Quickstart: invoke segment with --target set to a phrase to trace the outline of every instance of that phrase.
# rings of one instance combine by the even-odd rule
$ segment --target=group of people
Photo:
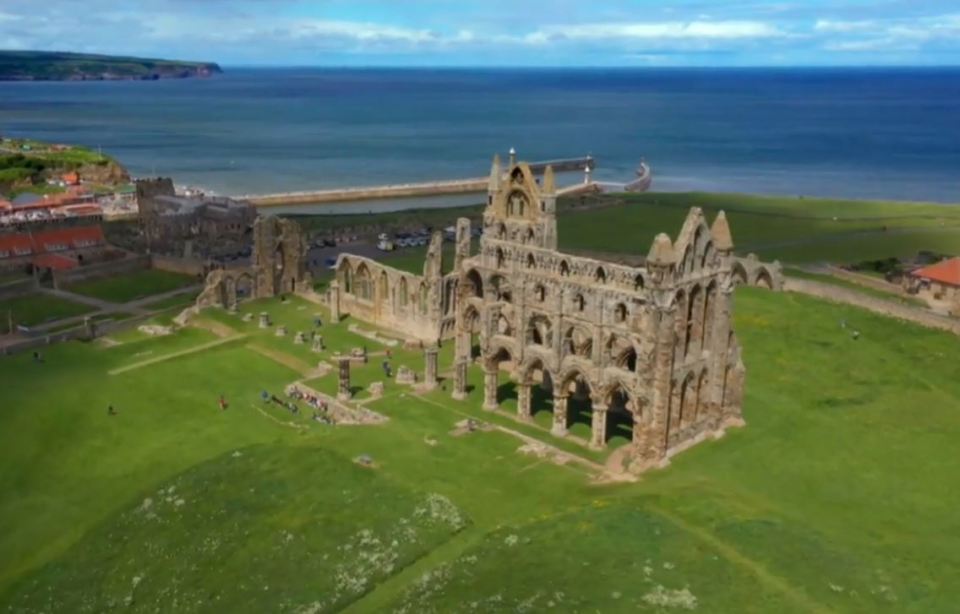
[[[265,402],[271,402],[276,404],[296,415],[299,413],[299,407],[291,401],[286,401],[264,390],[261,393],[261,399]]]
[[[326,400],[314,395],[302,392],[301,390],[295,388],[288,394],[291,398],[302,401],[315,409],[325,412],[328,410],[328,404]]]

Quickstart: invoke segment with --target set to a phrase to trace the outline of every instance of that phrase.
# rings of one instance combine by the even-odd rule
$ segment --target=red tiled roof
[[[0,252],[9,252],[11,257],[15,255],[17,251],[29,253],[33,253],[34,249],[31,235],[27,233],[16,233],[18,234],[0,235]]]
[[[80,179],[78,172],[71,172],[66,173],[61,178],[68,184],[74,185],[79,183]]]
[[[954,257],[929,266],[918,269],[911,272],[913,276],[950,285],[960,286],[960,257]]]
[[[32,263],[36,266],[42,268],[49,268],[57,270],[65,270],[74,268],[78,266],[78,262],[70,257],[57,254],[42,254],[33,258]]]
[[[42,255],[48,252],[79,249],[105,244],[105,238],[101,226],[87,226],[45,231],[34,234],[25,232],[5,235],[0,235],[0,252],[7,252],[6,257],[16,257],[31,254]]]
[[[37,251],[47,251],[53,249],[55,245],[64,245],[68,249],[74,249],[78,247],[77,243],[91,243],[100,244],[104,242],[104,236],[101,227],[97,226],[68,228],[41,232],[34,235],[34,242],[40,249]]]
[[[10,201],[3,198],[0,198],[0,210],[12,209],[13,205]]]

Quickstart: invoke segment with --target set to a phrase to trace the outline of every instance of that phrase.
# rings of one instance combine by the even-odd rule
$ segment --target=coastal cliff
[[[207,77],[223,72],[217,63],[190,62],[57,52],[21,51],[0,51],[0,81],[56,81],[117,80],[148,80]]]
[[[126,169],[111,157],[84,147],[69,145],[45,143],[33,140],[0,138],[0,198],[25,192],[42,193],[57,193],[72,185],[83,183],[89,186],[111,187],[130,183],[130,176]]]

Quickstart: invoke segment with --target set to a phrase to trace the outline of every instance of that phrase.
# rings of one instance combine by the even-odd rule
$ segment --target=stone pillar
[[[495,365],[493,368],[485,368],[484,373],[484,401],[483,408],[487,410],[496,410],[498,407],[497,395],[498,379],[498,370]]]
[[[532,385],[528,383],[523,383],[519,385],[518,392],[518,419],[525,421],[530,421],[532,418],[531,404],[532,400]]]
[[[734,286],[731,280],[724,280],[715,296],[714,312],[715,316],[712,332],[712,339],[705,340],[705,344],[711,349],[711,354],[708,366],[709,370],[707,391],[700,394],[706,394],[712,415],[718,424],[725,418],[728,411],[723,405],[723,401],[726,373],[726,366],[731,352],[736,352],[735,348],[728,347],[728,341],[730,337]]]
[[[328,299],[331,316],[331,320],[335,323],[340,321],[341,317],[340,294],[340,284],[335,280],[330,283],[330,288],[328,292]]]
[[[456,400],[465,400],[467,393],[467,382],[468,362],[467,358],[458,356],[455,363],[454,386],[452,397]]]
[[[346,357],[340,357],[338,361],[339,365],[338,384],[338,392],[337,399],[344,401],[351,399],[350,381],[350,359]]]
[[[592,404],[592,425],[590,447],[596,450],[603,449],[606,445],[606,435],[608,407],[599,403]]]
[[[261,312],[259,315],[259,328],[267,328],[271,325],[269,314],[266,312]]]
[[[646,464],[654,464],[666,459],[668,429],[673,427],[669,423],[669,417],[674,344],[676,305],[659,306],[656,313],[656,344],[654,352],[653,377],[653,386],[649,422],[642,441],[637,444],[638,452]]]
[[[425,350],[425,369],[424,384],[426,388],[431,389],[435,388],[438,383],[437,377],[438,371],[438,348],[434,347],[430,347]]]
[[[554,405],[553,422],[551,432],[554,436],[563,437],[567,434],[567,408],[568,398],[565,394],[561,396],[560,392],[554,389]]]

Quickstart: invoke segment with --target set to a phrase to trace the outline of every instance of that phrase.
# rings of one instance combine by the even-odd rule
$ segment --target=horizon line
[[[213,61],[223,68],[290,68],[347,69],[355,70],[360,69],[459,70],[583,70],[624,69],[652,70],[665,69],[673,70],[680,69],[706,70],[769,69],[836,69],[840,70],[863,69],[960,69],[960,64],[818,64],[770,65],[759,64],[749,65],[640,65],[633,64],[612,65],[535,65],[467,64],[461,65],[439,64],[355,64],[309,64],[303,63],[273,64],[226,63]]]

